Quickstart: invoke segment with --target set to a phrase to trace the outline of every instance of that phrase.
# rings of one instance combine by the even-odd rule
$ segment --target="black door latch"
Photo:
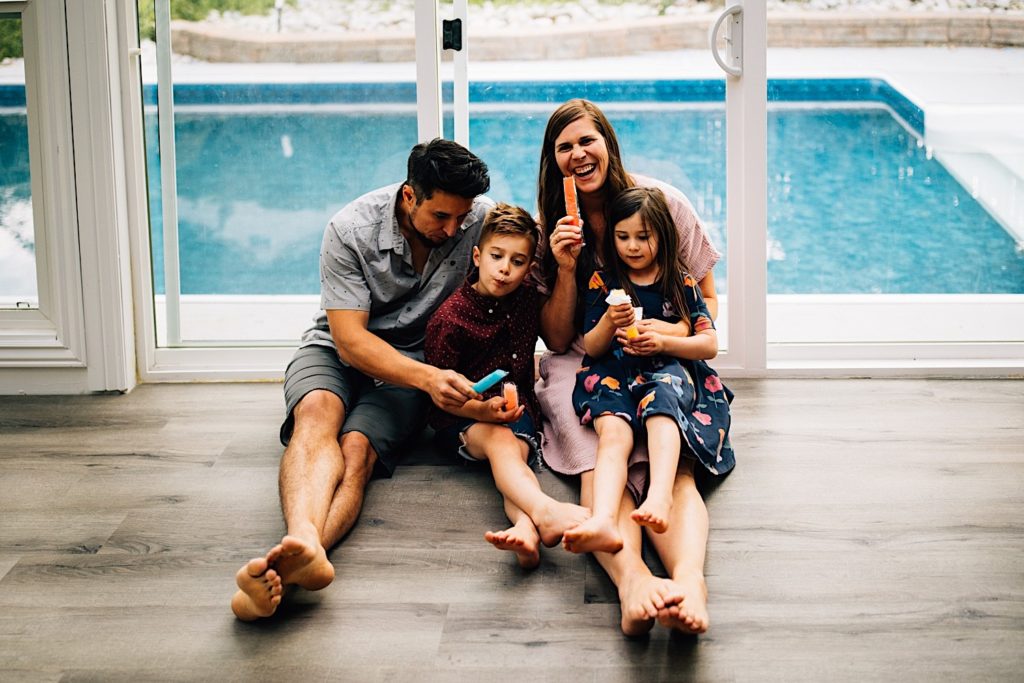
[[[451,20],[442,20],[442,48],[448,50],[461,51],[462,47],[462,20],[458,18]]]

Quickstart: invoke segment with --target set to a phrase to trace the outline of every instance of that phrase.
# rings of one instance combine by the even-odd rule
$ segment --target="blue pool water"
[[[920,111],[881,81],[784,81],[770,85],[771,100],[804,102],[770,110],[768,123],[769,239],[768,285],[770,293],[1024,293],[1024,258],[1011,237],[917,141],[925,121]],[[318,292],[318,252],[324,224],[337,209],[363,192],[402,179],[409,148],[416,140],[415,112],[407,107],[375,112],[373,103],[414,102],[411,86],[197,86],[176,88],[176,147],[182,293],[189,294],[313,294]],[[493,103],[471,115],[471,147],[492,169],[492,197],[535,209],[536,168],[545,119],[558,103],[577,93],[603,103],[618,133],[627,168],[672,182],[690,197],[721,251],[725,250],[725,122],[720,81],[613,84],[477,84],[470,101]],[[163,290],[159,161],[156,146],[156,115],[146,115],[156,287]],[[292,105],[311,102],[328,105],[338,101],[368,103],[359,109]],[[725,290],[726,262],[715,269],[719,287]]]

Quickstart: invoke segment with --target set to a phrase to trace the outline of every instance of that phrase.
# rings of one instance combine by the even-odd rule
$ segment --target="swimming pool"
[[[881,80],[826,80],[818,81],[771,81],[768,129],[769,293],[1024,293],[1024,256],[1009,235],[919,142],[925,119],[920,110]],[[360,193],[403,178],[408,151],[417,134],[412,84],[176,85],[176,148],[182,294],[318,294],[318,252],[324,224],[335,211]],[[631,81],[616,83],[474,83],[471,92],[471,147],[492,169],[492,197],[535,209],[536,163],[547,114],[571,96],[585,96],[602,104],[617,129],[627,168],[666,180],[686,192],[706,222],[720,251],[726,249],[724,84],[720,81]],[[156,118],[151,109],[146,120],[156,289],[163,290],[159,160],[156,145]],[[726,262],[715,269],[720,289],[725,289]],[[156,93],[150,87],[145,95],[152,106]]]

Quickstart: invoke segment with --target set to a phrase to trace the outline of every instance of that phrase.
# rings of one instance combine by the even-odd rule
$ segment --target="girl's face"
[[[563,176],[573,176],[579,191],[583,193],[592,193],[601,190],[607,177],[608,165],[608,153],[604,137],[599,133],[593,121],[586,115],[567,125],[557,137],[554,144],[555,161]]]
[[[479,279],[473,286],[479,294],[496,298],[501,298],[515,291],[525,278],[528,272],[533,252],[533,243],[529,238],[520,235],[498,234],[489,237],[484,243],[473,250],[473,262],[479,269]]]
[[[657,275],[657,269],[656,259],[658,252],[658,244],[656,236],[644,225],[639,212],[615,224],[613,237],[616,251],[620,259],[634,275],[640,277]]]

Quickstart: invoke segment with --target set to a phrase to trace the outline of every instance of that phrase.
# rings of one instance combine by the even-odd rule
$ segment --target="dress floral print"
[[[630,423],[638,437],[644,435],[643,423],[651,415],[667,415],[677,422],[685,445],[681,455],[697,458],[712,474],[722,475],[735,467],[734,454],[729,442],[730,416],[729,407],[734,395],[721,381],[716,372],[705,361],[680,359],[669,356],[636,357],[625,354],[617,341],[613,341],[609,352],[597,359],[585,355],[577,375],[572,401],[582,424],[591,424],[596,417],[615,414]],[[585,296],[584,334],[595,327],[608,306],[604,300],[609,290],[619,286],[615,279],[599,270],[591,276]],[[656,286],[642,286],[633,284],[633,288],[646,316],[674,323],[682,319],[670,302],[665,300]],[[693,332],[714,327],[711,317],[695,280],[687,274],[684,280],[686,312]]]

